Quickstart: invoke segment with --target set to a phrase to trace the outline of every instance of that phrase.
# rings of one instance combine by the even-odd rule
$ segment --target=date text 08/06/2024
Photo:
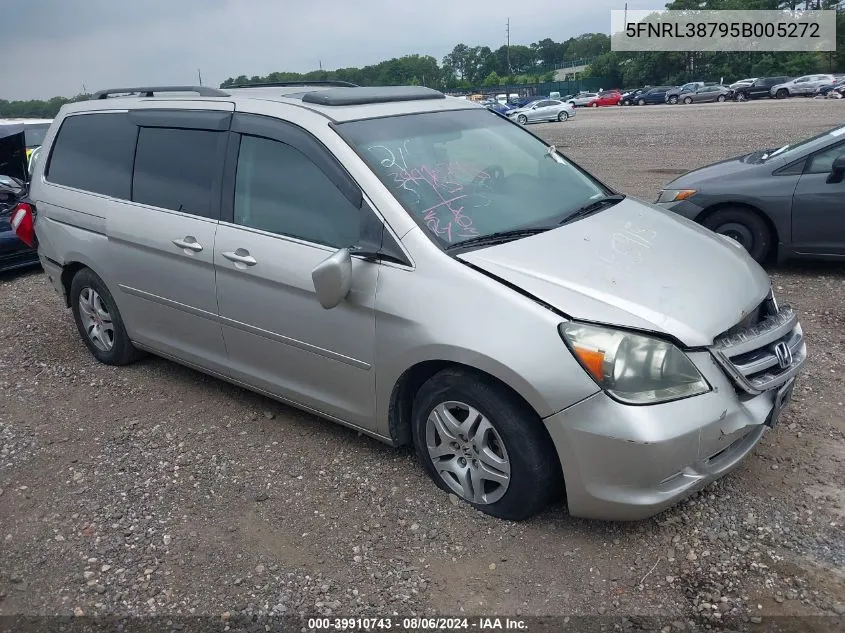
[[[345,631],[368,631],[393,630],[410,632],[415,631],[475,630],[480,631],[491,631],[504,630],[527,631],[527,624],[524,619],[505,617],[475,617],[471,618],[463,617],[448,618],[440,617],[406,617],[402,618],[388,617],[354,618],[341,618],[317,617],[308,619],[307,626],[308,630]]]

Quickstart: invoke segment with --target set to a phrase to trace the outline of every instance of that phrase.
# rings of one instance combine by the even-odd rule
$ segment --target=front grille
[[[795,376],[806,359],[806,346],[797,316],[789,305],[778,307],[771,296],[738,324],[717,338],[711,351],[716,359],[740,390],[755,395],[782,385]]]

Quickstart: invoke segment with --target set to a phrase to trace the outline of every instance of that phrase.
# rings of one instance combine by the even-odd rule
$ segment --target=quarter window
[[[47,166],[46,177],[50,182],[91,192],[124,199],[130,199],[133,157],[138,129],[130,120],[127,113],[80,114],[66,117],[62,124],[54,144]]]
[[[219,195],[215,184],[220,178],[222,167],[222,157],[225,150],[226,133],[204,130],[147,127],[140,129],[136,153],[132,193],[132,201],[161,208],[184,212],[204,217],[215,217],[218,206],[215,197]]]
[[[350,246],[358,241],[360,213],[331,181],[320,168],[298,150],[287,144],[259,137],[244,135],[241,140],[237,169],[234,206],[234,223],[240,225],[338,248]]]
[[[805,173],[818,174],[828,174],[832,169],[834,160],[840,156],[845,155],[845,144],[840,144],[817,153],[812,156],[809,161]]]

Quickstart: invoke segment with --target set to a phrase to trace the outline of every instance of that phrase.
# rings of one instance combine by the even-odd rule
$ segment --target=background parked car
[[[773,86],[787,82],[792,79],[787,76],[776,76],[774,77],[766,77],[758,78],[751,84],[747,86],[741,86],[735,89],[735,100],[742,101],[771,97],[770,91]]]
[[[831,83],[827,83],[820,86],[816,89],[815,96],[825,96],[833,89],[845,85],[845,75],[834,75],[834,81]]]
[[[666,102],[666,93],[674,88],[674,86],[657,86],[646,91],[637,96],[635,103],[639,105],[661,104]]]
[[[710,165],[687,173],[665,185],[658,198],[657,203],[740,243],[759,262],[764,261],[776,247],[779,260],[795,257],[845,259],[845,216],[842,202],[845,198],[845,125],[795,144],[756,152]]]
[[[38,264],[37,250],[28,246],[18,238],[10,223],[12,210],[26,193],[26,183],[30,178],[27,170],[26,137],[25,125],[19,123],[0,123],[0,270],[9,270]]]
[[[713,85],[699,88],[693,92],[682,95],[682,103],[686,104],[712,102],[723,102],[733,97],[734,92],[732,89],[719,85]]]
[[[507,116],[511,119],[522,125],[530,122],[547,121],[565,121],[569,118],[575,115],[575,108],[569,103],[557,100],[544,99],[532,102],[521,108],[517,108],[507,112]]]
[[[807,75],[799,77],[785,83],[774,85],[770,90],[770,96],[777,98],[782,98],[794,96],[809,96],[814,94],[816,89],[822,85],[834,83],[834,76],[831,74],[819,74],[817,75]]]
[[[622,92],[620,104],[626,106],[630,106],[635,104],[638,96],[647,91],[652,87],[651,86],[647,86],[637,89],[633,89],[626,91]]]
[[[729,88],[736,90],[738,88],[752,85],[759,78],[745,78],[747,79],[742,79],[729,85]]]
[[[706,84],[703,82],[697,81],[695,82],[690,82],[674,88],[666,92],[665,97],[665,101],[671,104],[677,104],[682,98],[684,94],[693,93],[698,89]]]
[[[604,91],[597,94],[588,104],[589,107],[612,106],[617,106],[622,97],[621,92],[618,90],[613,90],[609,91]]]
[[[588,105],[591,99],[597,96],[598,93],[588,92],[580,92],[574,97],[568,100],[568,103],[576,107],[583,107]]]

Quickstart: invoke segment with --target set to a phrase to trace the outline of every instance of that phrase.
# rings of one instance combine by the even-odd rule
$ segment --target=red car
[[[619,90],[602,91],[588,103],[588,107],[611,106],[616,106],[620,101],[622,96]]]

